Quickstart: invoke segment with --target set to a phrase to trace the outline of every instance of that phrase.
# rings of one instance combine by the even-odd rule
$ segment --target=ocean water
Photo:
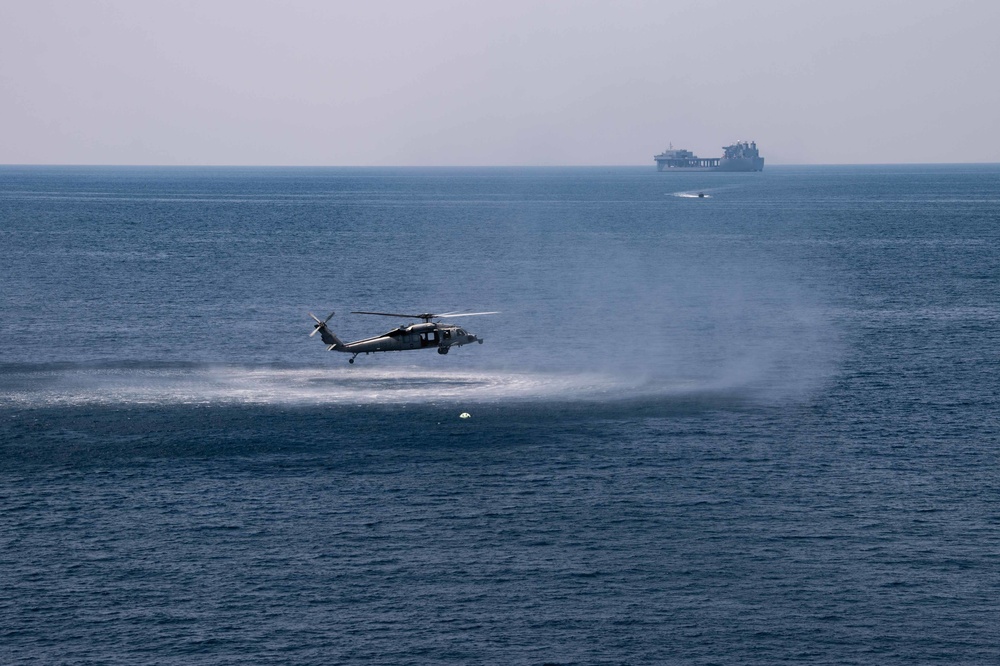
[[[522,169],[334,169],[0,167],[0,663],[323,664],[979,664],[1000,662],[1000,165],[771,167],[761,174],[661,174],[650,168]],[[350,314],[351,309],[398,312],[501,311],[460,322],[486,341],[443,356],[426,351],[360,356],[353,365],[309,336],[315,312],[345,340],[367,337],[405,322]]]

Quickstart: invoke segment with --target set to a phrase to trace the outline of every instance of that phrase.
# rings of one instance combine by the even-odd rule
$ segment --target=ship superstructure
[[[762,171],[764,164],[764,158],[760,156],[756,143],[743,141],[723,147],[724,152],[722,157],[712,158],[700,158],[688,150],[670,148],[662,153],[654,156],[658,171],[717,171],[740,172]]]

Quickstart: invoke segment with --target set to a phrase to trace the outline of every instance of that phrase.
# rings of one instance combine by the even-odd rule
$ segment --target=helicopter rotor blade
[[[351,311],[351,314],[362,314],[369,315],[388,316],[395,317],[418,318],[433,317],[437,315],[428,314],[424,315],[393,313],[382,312],[360,311]]]
[[[483,315],[499,314],[499,312],[479,312],[473,313],[451,312],[438,314],[434,313],[410,314],[363,311],[352,311],[351,314],[360,314],[384,316],[422,319],[426,321],[433,319]]]
[[[474,316],[487,315],[500,314],[500,311],[492,311],[488,312],[483,312],[461,313],[462,312],[446,313],[434,316],[443,318],[445,317],[449,318],[460,317]]]

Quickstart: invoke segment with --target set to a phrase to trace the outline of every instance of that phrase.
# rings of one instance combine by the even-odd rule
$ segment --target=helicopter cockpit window
[[[462,329],[458,329],[457,334],[459,336],[466,336],[466,332]]]

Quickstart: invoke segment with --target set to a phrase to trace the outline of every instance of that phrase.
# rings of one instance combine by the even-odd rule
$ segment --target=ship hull
[[[661,172],[758,172],[763,170],[764,164],[764,158],[746,159],[719,159],[717,166],[678,166],[657,162],[657,169]]]

